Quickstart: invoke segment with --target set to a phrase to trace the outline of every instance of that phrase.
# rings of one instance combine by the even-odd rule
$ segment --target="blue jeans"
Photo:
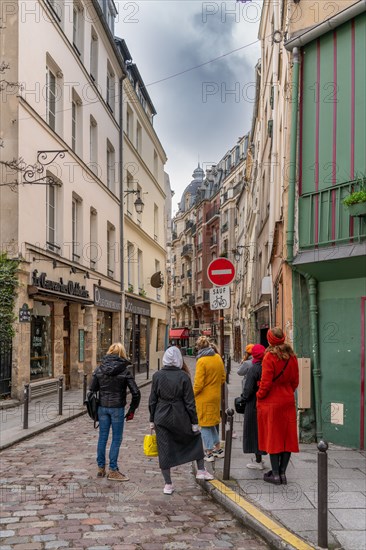
[[[104,467],[106,463],[106,447],[111,425],[112,427],[112,440],[109,452],[109,466],[110,470],[118,470],[118,464],[117,466],[119,451],[122,440],[124,424],[124,407],[115,408],[109,407],[104,407],[100,406],[98,410],[99,430],[99,436],[97,450],[97,461],[98,467]]]
[[[220,439],[218,431],[215,425],[212,427],[201,427],[201,433],[203,441],[204,447],[207,450],[211,450],[217,445],[220,443]]]

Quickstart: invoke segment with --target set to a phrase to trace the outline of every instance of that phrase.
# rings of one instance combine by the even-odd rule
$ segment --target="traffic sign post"
[[[227,286],[234,280],[235,274],[235,267],[233,263],[226,258],[220,257],[211,261],[207,270],[207,274],[210,282],[217,287],[210,290],[210,309],[219,309],[220,350],[220,354],[224,359],[224,308],[230,307],[230,288]],[[225,383],[221,390],[222,438],[225,441],[226,413],[227,397],[224,390],[228,391]],[[228,292],[229,299],[227,300],[222,296],[227,292]],[[216,298],[216,303],[214,298],[211,302],[211,296]],[[227,291],[223,289],[225,288],[229,289]]]
[[[226,258],[220,257],[211,261],[207,269],[207,274],[209,279],[211,283],[217,286],[225,286],[230,284],[233,280],[235,276],[235,267],[233,263]]]
[[[215,287],[209,290],[210,296],[210,309],[213,310],[226,309],[231,307],[230,292],[230,286],[223,286],[221,287]]]

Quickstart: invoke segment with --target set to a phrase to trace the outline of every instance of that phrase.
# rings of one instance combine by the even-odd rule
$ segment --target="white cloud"
[[[119,21],[116,26],[116,34],[125,39],[134,61],[139,68],[157,112],[154,123],[157,133],[168,156],[166,171],[170,174],[171,185],[175,192],[173,209],[179,201],[182,193],[191,180],[191,176],[199,157],[201,163],[217,162],[236,143],[237,139],[249,130],[252,114],[252,102],[244,100],[248,83],[254,82],[254,67],[260,54],[259,44],[243,49],[191,71],[156,84],[152,83],[206,62],[257,40],[260,12],[260,2],[249,2],[244,4],[233,2],[202,2],[195,0],[145,0],[140,2],[116,2],[119,10]]]

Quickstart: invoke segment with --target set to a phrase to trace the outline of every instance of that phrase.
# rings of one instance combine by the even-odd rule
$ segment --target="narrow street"
[[[163,494],[163,481],[156,458],[150,459],[144,456],[142,448],[143,437],[148,427],[147,401],[150,390],[149,386],[142,388],[141,405],[133,421],[126,424],[119,464],[122,472],[129,474],[130,482],[120,483],[96,478],[95,456],[98,430],[93,430],[92,421],[85,415],[1,452],[2,503],[1,522],[1,550],[37,550],[61,548],[100,550],[180,550],[192,548],[232,548],[236,550],[258,550],[268,548],[267,544],[248,531],[227,512],[207,496],[194,479],[190,464],[174,469],[172,478],[177,490],[171,497]]]

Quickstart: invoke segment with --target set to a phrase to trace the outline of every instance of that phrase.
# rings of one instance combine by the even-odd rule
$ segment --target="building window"
[[[129,192],[129,191],[133,190],[133,178],[131,174],[127,171],[127,190],[126,190],[128,193],[126,197],[127,213],[128,215],[132,217],[133,209],[133,200],[134,194]]]
[[[97,220],[98,220],[97,215],[97,210],[91,207],[90,212],[90,236],[89,251],[90,267],[93,271],[97,269],[97,265],[99,249],[98,241]]]
[[[109,348],[112,343],[112,337],[113,315],[112,313],[106,311],[102,311],[98,310],[97,315],[97,362],[100,362],[106,354]]]
[[[154,238],[156,242],[158,240],[159,230],[159,210],[157,205],[155,203],[154,206]]]
[[[48,124],[52,130],[56,131],[56,89],[57,79],[54,73],[48,66],[46,69],[46,119]]]
[[[115,151],[111,143],[107,140],[107,186],[113,193],[115,190]]]
[[[107,104],[113,113],[115,109],[115,76],[109,63],[108,61],[107,66],[107,73],[106,94],[106,98]]]
[[[128,105],[127,104],[126,121],[126,131],[127,137],[131,140],[132,140],[133,128],[133,115],[132,111]]]
[[[91,34],[90,55],[90,75],[93,81],[97,83],[98,73],[98,37],[96,32],[92,26]]]
[[[84,18],[82,5],[78,1],[74,1],[73,6],[73,45],[78,55],[81,57],[82,53],[83,37],[83,24]]]
[[[46,238],[47,238],[46,244],[48,249],[59,254],[60,248],[57,243],[57,192],[57,188],[53,185],[47,185],[47,210],[46,214],[47,234]]]
[[[133,269],[134,249],[134,245],[128,241],[127,246],[127,278],[128,288],[130,292],[133,292],[134,288],[133,287]]]
[[[97,123],[95,119],[91,116],[90,119],[90,167],[93,172],[97,174],[98,170],[97,159]]]
[[[108,222],[107,231],[107,275],[113,279],[114,274],[115,258],[115,229],[113,225]]]
[[[77,262],[80,260],[81,234],[80,236],[81,226],[80,222],[81,214],[81,202],[78,197],[74,196],[72,200],[72,260]]]
[[[142,128],[138,121],[137,123],[136,132],[136,148],[139,154],[141,154],[142,144]]]
[[[143,254],[141,250],[138,250],[137,262],[138,264],[138,289],[139,293],[143,291],[144,290],[143,281]]]
[[[51,9],[53,15],[60,24],[62,20],[62,7],[59,0],[47,0],[47,2]]]
[[[82,122],[81,107],[82,103],[80,98],[73,89],[72,100],[72,108],[71,113],[72,121],[72,125],[71,146],[73,151],[78,154],[82,151]]]

